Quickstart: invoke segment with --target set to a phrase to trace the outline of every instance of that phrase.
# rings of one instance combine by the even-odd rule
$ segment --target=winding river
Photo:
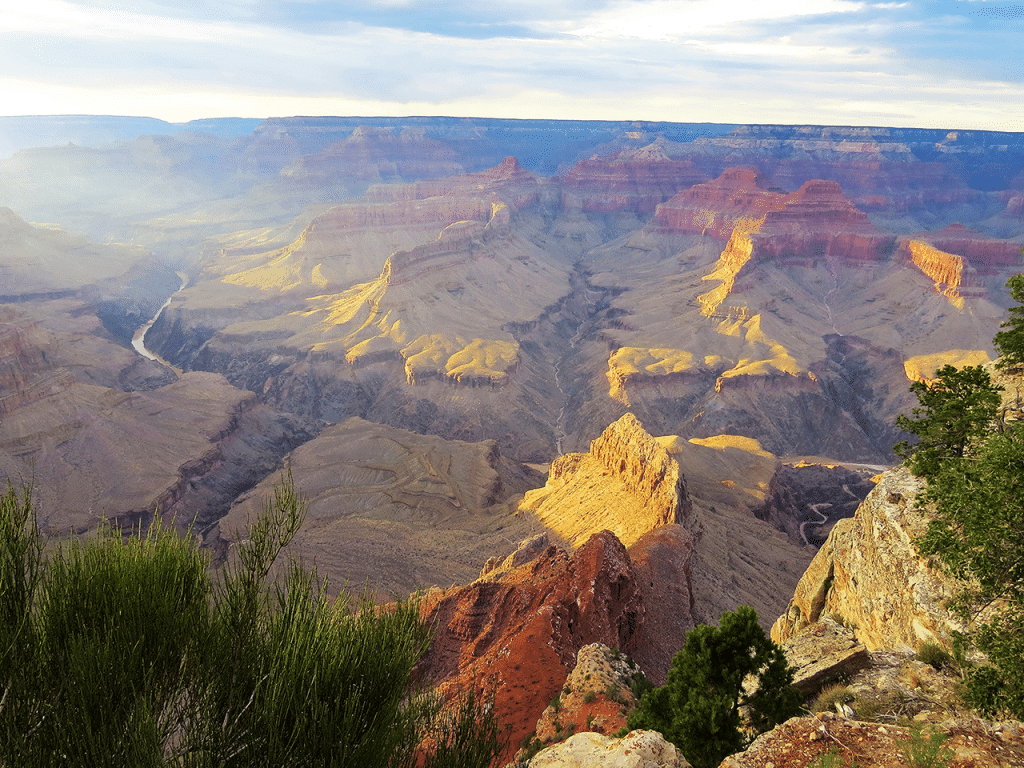
[[[181,281],[179,289],[172,293],[151,319],[137,329],[132,339],[132,346],[139,354],[149,359],[171,368],[180,374],[180,370],[150,350],[145,347],[145,336],[158,319],[177,293],[186,288],[189,283],[188,274],[180,271],[176,273]]]

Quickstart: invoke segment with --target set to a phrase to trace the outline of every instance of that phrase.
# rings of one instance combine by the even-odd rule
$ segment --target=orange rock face
[[[1000,267],[1014,267],[1022,264],[1022,256],[1020,250],[1020,243],[988,237],[973,231],[960,224],[954,224],[932,233],[922,233],[913,239],[925,241],[936,249],[967,258],[972,267],[981,270],[989,270]]]
[[[429,591],[422,607],[428,622],[436,625],[436,636],[420,668],[424,677],[438,683],[443,694],[474,688],[494,694],[494,708],[500,721],[511,728],[508,758],[515,752],[524,737],[533,731],[540,715],[561,690],[581,648],[596,641],[632,654],[644,665],[637,653],[649,644],[643,630],[646,614],[644,589],[652,580],[651,565],[662,562],[656,554],[647,557],[646,565],[637,568],[626,548],[607,530],[593,537],[571,555],[552,545],[535,559],[513,568],[496,571],[465,587]],[[685,573],[688,549],[676,553],[678,573]],[[659,611],[676,610],[670,598]],[[689,534],[672,525],[685,540]],[[654,542],[647,549],[653,553],[659,546]]]

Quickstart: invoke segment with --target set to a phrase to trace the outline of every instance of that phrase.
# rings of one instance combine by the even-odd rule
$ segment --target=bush
[[[949,460],[964,458],[974,443],[983,438],[996,416],[1001,400],[1001,387],[994,385],[988,372],[980,366],[970,366],[958,369],[949,364],[937,369],[934,381],[911,383],[910,390],[917,397],[920,407],[912,408],[914,419],[901,415],[897,417],[895,426],[918,437],[917,443],[903,442],[894,447],[895,452],[906,460],[907,465],[916,476],[935,477]]]
[[[787,663],[780,647],[770,640],[758,623],[755,611],[750,606],[742,606],[735,612],[724,612],[719,627],[698,626],[688,634],[682,650],[675,656],[666,685],[648,692],[628,719],[629,729],[645,728],[658,731],[677,746],[694,768],[714,768],[727,756],[742,749],[748,740],[741,729],[740,706],[749,708],[751,729],[757,734],[767,731],[801,711],[801,695],[792,685],[794,671]],[[757,686],[752,696],[744,693],[743,682],[749,674],[756,678]]]
[[[937,643],[928,641],[921,644],[915,656],[917,660],[930,665],[936,670],[940,670],[953,662],[953,656]]]
[[[920,724],[915,724],[911,729],[908,740],[899,744],[899,751],[910,768],[947,768],[955,754],[952,750],[944,746],[948,738],[938,730],[930,729],[926,734]]]
[[[596,696],[595,692],[591,690],[586,692],[582,700],[586,703],[592,703],[596,700]]]
[[[824,688],[817,694],[811,706],[811,712],[817,712],[834,711],[837,703],[849,704],[854,701],[854,696],[849,690],[847,686],[841,683],[835,683]]]
[[[1024,275],[1019,274],[1011,277],[1008,281],[1007,286],[1010,290],[1012,298],[1020,305],[1009,308],[1010,318],[1001,324],[1001,327],[1008,330],[998,331],[992,342],[1001,356],[996,363],[997,367],[1015,370],[1024,366],[1024,305],[1024,280]]]
[[[281,579],[268,583],[271,566],[300,525],[305,507],[285,477],[217,586],[210,581],[207,558],[194,541],[157,526],[125,539],[108,530],[92,541],[65,546],[44,564],[29,494],[18,495],[10,486],[0,502],[0,611],[4,619],[0,666],[0,766],[174,766],[178,768],[271,766],[386,766],[394,768],[489,765],[504,746],[487,702],[474,694],[445,706],[434,694],[411,686],[412,672],[431,636],[411,601],[383,611],[366,598],[343,597],[331,603],[316,575],[293,565]]]

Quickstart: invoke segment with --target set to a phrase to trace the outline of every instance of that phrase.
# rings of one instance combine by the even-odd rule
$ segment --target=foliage
[[[0,668],[0,766],[175,766],[181,768],[280,766],[480,767],[489,765],[504,746],[488,702],[475,694],[445,705],[434,694],[411,686],[412,671],[431,637],[413,601],[386,610],[346,594],[333,603],[316,575],[293,564],[281,578],[269,579],[274,563],[301,523],[305,507],[287,476],[245,538],[218,586],[211,581],[206,557],[193,540],[157,526],[126,538],[107,530],[95,539],[62,547],[45,563],[28,493],[19,496],[10,486],[0,501],[0,610],[4,615]]]
[[[936,729],[929,729],[926,734],[921,724],[915,724],[910,731],[908,741],[899,744],[899,750],[909,768],[947,768],[955,754],[952,750],[944,746],[948,737]]]
[[[642,671],[638,669],[633,674],[630,679],[630,689],[636,701],[640,701],[645,693],[654,689],[654,686]]]
[[[1017,369],[1024,366],[1024,305],[1024,274],[1016,274],[1009,279],[1007,285],[1013,299],[1020,304],[1009,309],[1010,318],[1000,326],[1008,330],[998,331],[993,340],[1000,357],[996,364],[1000,368]]]
[[[825,687],[816,696],[811,706],[811,710],[814,712],[834,711],[836,703],[850,704],[854,699],[854,696],[846,685],[841,683],[835,683]]]
[[[921,500],[934,505],[935,517],[917,542],[920,553],[937,557],[945,570],[968,583],[954,605],[965,619],[971,618],[985,607],[998,602],[1003,612],[978,627],[973,639],[997,670],[978,667],[968,675],[968,694],[973,703],[991,714],[1004,707],[1018,717],[1024,716],[1024,670],[1020,661],[1024,654],[1024,556],[1020,543],[1024,540],[1024,425],[1015,425],[1000,433],[991,434],[973,457],[948,464],[928,483]]]
[[[916,659],[933,667],[934,669],[939,670],[953,662],[953,656],[936,642],[929,642],[921,643],[916,653]]]
[[[759,625],[755,611],[750,606],[741,606],[737,611],[723,613],[719,627],[701,625],[688,633],[684,646],[675,657],[665,685],[644,695],[638,708],[628,718],[629,729],[645,728],[658,731],[677,746],[695,768],[717,766],[724,757],[742,749],[747,741],[741,729],[740,706],[749,706],[751,725],[756,733],[764,732],[800,712],[801,695],[792,687],[793,671],[788,665],[780,647],[770,640]],[[754,676],[757,683],[752,694],[744,692],[743,681],[749,675]]]
[[[995,418],[1001,401],[1000,394],[1001,388],[993,384],[987,371],[979,366],[970,366],[960,369],[947,365],[939,368],[932,382],[913,382],[909,388],[917,397],[920,407],[912,409],[913,419],[900,414],[896,420],[897,427],[918,437],[918,441],[912,444],[904,442],[895,446],[896,453],[907,460],[907,466],[919,477],[934,477],[947,459],[964,457],[970,446],[982,436]]]

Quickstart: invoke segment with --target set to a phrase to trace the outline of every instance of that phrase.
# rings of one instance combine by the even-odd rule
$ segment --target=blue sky
[[[0,114],[103,114],[146,115],[174,121],[216,116],[353,115],[431,115],[912,126],[1024,131],[1024,2],[992,0],[877,2],[873,0],[495,0],[470,4],[433,0],[362,0],[358,2],[231,0],[0,0]]]

